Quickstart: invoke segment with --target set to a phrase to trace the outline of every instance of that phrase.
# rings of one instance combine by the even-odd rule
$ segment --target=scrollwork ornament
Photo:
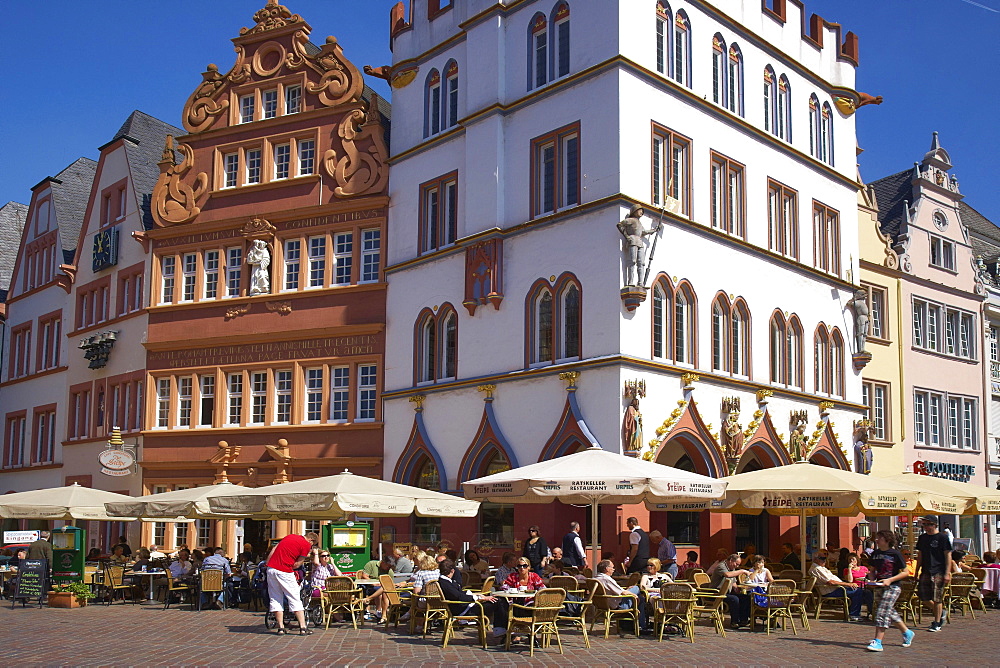
[[[323,163],[326,171],[338,183],[333,192],[339,197],[350,197],[364,194],[381,192],[385,188],[388,177],[386,162],[387,151],[381,132],[381,126],[374,124],[366,124],[367,116],[361,108],[356,108],[346,114],[339,126],[337,131],[343,151],[341,156],[333,147],[325,152]]]
[[[193,220],[201,211],[198,201],[208,189],[208,175],[204,172],[198,173],[193,184],[184,183],[182,179],[192,166],[194,159],[193,151],[188,144],[177,144],[177,150],[182,156],[181,162],[177,163],[173,154],[173,138],[168,134],[162,160],[159,163],[161,174],[151,195],[152,211],[155,222],[161,226],[187,223]]]
[[[202,132],[207,129],[216,117],[226,111],[229,105],[228,98],[214,99],[224,84],[225,77],[219,73],[217,65],[209,64],[203,75],[203,81],[196,89],[185,106],[183,121],[185,128],[192,133]]]

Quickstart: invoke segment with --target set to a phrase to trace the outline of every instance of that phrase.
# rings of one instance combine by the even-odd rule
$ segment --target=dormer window
[[[955,271],[955,248],[954,243],[940,237],[935,236],[931,236],[930,241],[930,263],[933,266],[951,271]]]

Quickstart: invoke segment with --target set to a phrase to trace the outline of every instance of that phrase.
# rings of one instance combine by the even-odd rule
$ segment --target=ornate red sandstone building
[[[386,234],[388,105],[365,87],[361,72],[345,57],[334,36],[318,46],[309,40],[311,26],[272,0],[234,40],[237,61],[226,74],[210,64],[183,109],[184,136],[167,139],[151,204],[156,225],[145,237],[153,254],[147,348],[148,384],[142,465],[145,491],[150,493],[226,480],[256,486],[350,470],[363,475],[382,475],[382,386],[386,287],[382,271],[382,249]],[[216,522],[202,521],[193,526],[198,535],[186,535],[184,525],[154,525],[144,543],[157,539],[166,545],[219,543],[225,538]],[[253,542],[303,527],[246,522],[244,539]]]

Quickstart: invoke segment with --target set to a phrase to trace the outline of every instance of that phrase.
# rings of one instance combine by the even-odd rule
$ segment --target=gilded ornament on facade
[[[773,390],[769,389],[760,389],[756,391],[756,399],[758,403],[764,403],[774,394]]]
[[[229,308],[225,313],[225,319],[228,320],[236,318],[246,314],[250,311],[250,303],[238,305]]]
[[[575,390],[577,386],[576,387],[576,382],[580,376],[580,372],[576,371],[567,371],[559,374],[559,379],[567,382],[567,390]]]
[[[700,380],[700,375],[690,372],[686,372],[681,375],[681,379],[685,387],[686,388],[693,387],[694,383]]]
[[[485,384],[477,387],[477,391],[482,392],[486,394],[485,400],[493,400],[493,394],[496,389],[496,384]]]
[[[426,397],[425,395],[414,395],[410,397],[408,401],[415,404],[414,410],[418,412],[422,411],[423,407],[423,403]]]

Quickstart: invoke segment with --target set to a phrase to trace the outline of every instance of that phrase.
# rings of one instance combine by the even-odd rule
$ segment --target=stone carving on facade
[[[490,303],[498,310],[503,299],[502,272],[503,238],[495,238],[480,242],[466,248],[465,287],[465,297],[462,303],[473,317],[478,306]]]
[[[275,312],[281,315],[289,315],[293,310],[292,301],[270,301],[265,304],[268,311]]]
[[[873,451],[869,441],[872,436],[874,428],[873,424],[867,418],[854,422],[854,427],[853,436],[855,455],[855,468],[856,472],[864,474],[870,474],[873,462]]]
[[[720,432],[723,449],[726,457],[730,464],[730,472],[735,471],[735,466],[743,452],[745,439],[742,427],[739,423],[740,401],[739,397],[730,397],[722,399],[722,412],[726,415]]]
[[[270,293],[270,251],[265,241],[261,239],[257,239],[252,242],[251,250],[247,253],[247,264],[252,267],[250,282],[249,294],[252,296]]]
[[[220,73],[217,65],[210,63],[202,75],[203,80],[186,103],[182,119],[185,129],[192,133],[204,131],[217,117],[229,108],[229,99],[220,93],[225,85],[227,77]]]
[[[151,196],[153,218],[158,225],[165,226],[190,222],[201,212],[197,202],[208,189],[208,175],[203,171],[196,175],[193,183],[186,183],[182,180],[193,165],[194,155],[189,145],[181,143],[176,148],[183,158],[178,164],[174,151],[174,138],[168,134],[162,156],[159,164],[161,173]]]
[[[241,230],[242,236],[250,240],[261,239],[269,242],[273,238],[277,228],[268,221],[264,219],[255,217],[246,223]]]
[[[853,298],[847,303],[852,307],[854,314],[855,346],[855,352],[864,352],[866,349],[866,342],[870,321],[870,308],[868,302],[868,292],[864,289],[857,289]]]
[[[789,454],[793,462],[804,461],[808,451],[808,440],[805,434],[805,430],[808,422],[808,416],[806,410],[791,412],[790,419],[791,430],[788,447]]]
[[[253,16],[256,25],[252,28],[241,28],[240,33],[242,35],[264,32],[291,25],[304,23],[300,15],[294,14],[275,0],[268,0],[266,6],[256,12]]]
[[[317,71],[322,73],[318,82],[306,86],[307,91],[317,96],[320,102],[326,106],[335,106],[359,100],[363,91],[363,80],[360,73],[344,56],[341,48],[333,36],[329,36],[319,53],[313,58]]]
[[[250,311],[250,303],[244,303],[228,308],[224,316],[226,320],[231,320],[246,314]]]
[[[367,116],[362,108],[356,108],[345,115],[337,130],[342,150],[342,155],[334,148],[328,149],[324,155],[323,164],[326,171],[338,183],[333,192],[339,197],[347,197],[380,192],[385,188],[388,178],[388,171],[386,163],[387,151],[383,138],[381,125],[377,123],[369,123]]]
[[[659,231],[659,226],[647,229],[643,225],[641,221],[644,211],[642,205],[635,205],[630,210],[627,217],[616,225],[624,240],[624,249],[626,264],[626,286],[643,287],[646,263],[646,242],[644,238]]]
[[[646,385],[644,380],[625,381],[623,392],[623,396],[627,403],[623,419],[621,432],[622,450],[625,454],[635,457],[642,448],[643,438],[643,430],[642,415],[639,409],[640,399],[646,397]]]

